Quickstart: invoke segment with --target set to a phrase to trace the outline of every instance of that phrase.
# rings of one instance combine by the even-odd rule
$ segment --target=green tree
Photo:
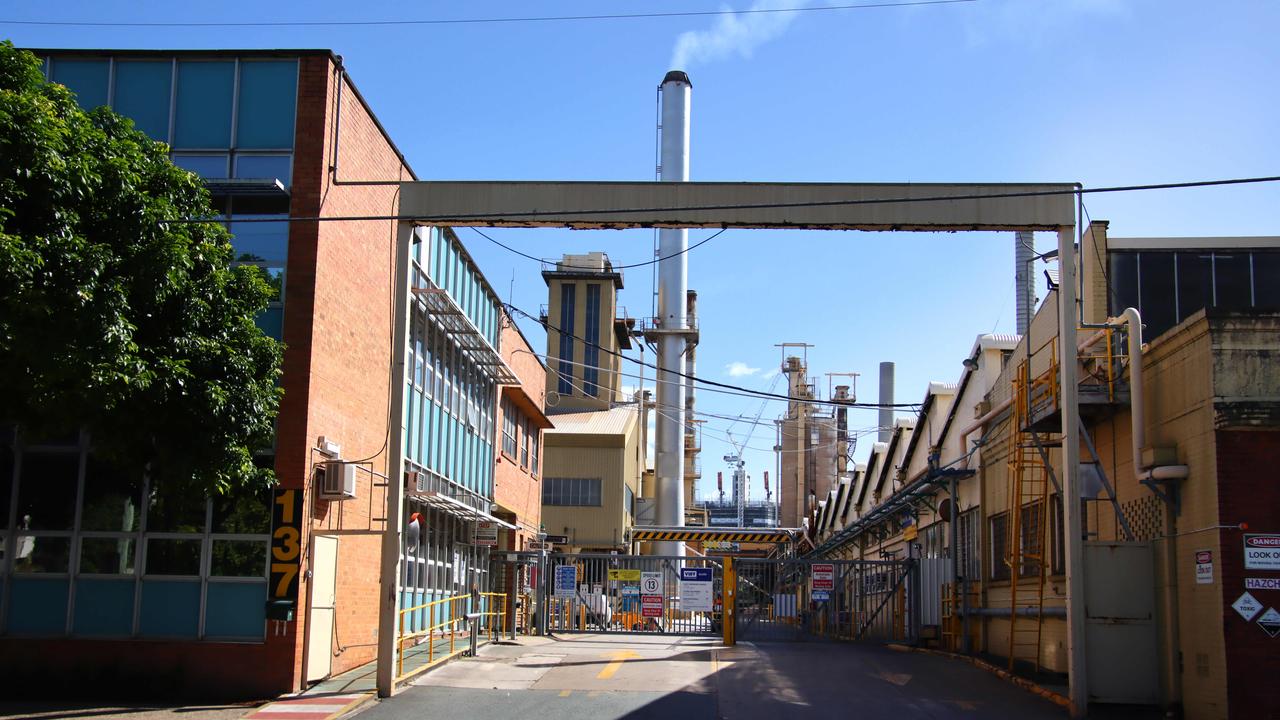
[[[83,427],[90,431],[96,455],[126,470],[150,469],[170,489],[212,494],[273,483],[271,470],[254,466],[253,450],[271,445],[279,402],[280,346],[253,323],[274,292],[257,267],[231,267],[233,252],[226,229],[217,222],[165,222],[177,219],[212,218],[216,214],[199,179],[169,162],[166,146],[133,129],[131,122],[104,108],[83,112],[67,88],[44,81],[38,58],[7,43],[0,44],[0,422],[16,424],[34,435],[59,436]]]

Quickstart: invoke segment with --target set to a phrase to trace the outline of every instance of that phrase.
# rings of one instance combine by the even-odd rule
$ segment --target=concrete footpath
[[[390,720],[429,717],[553,717],[565,720],[600,720],[653,718],[771,720],[804,714],[807,719],[846,718],[853,714],[871,718],[1066,718],[1062,708],[970,665],[935,656],[897,652],[880,646],[822,642],[742,644],[726,649],[713,638],[594,634],[565,636],[561,639],[525,638],[518,643],[486,646],[478,658],[462,658],[426,674],[392,699],[364,704],[355,715],[360,720]]]

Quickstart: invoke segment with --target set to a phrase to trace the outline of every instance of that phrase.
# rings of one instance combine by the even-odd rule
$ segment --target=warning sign
[[[648,618],[657,618],[662,616],[663,599],[662,590],[663,585],[661,572],[642,572],[640,580],[641,604],[641,616]]]
[[[1262,616],[1258,618],[1257,623],[1269,637],[1275,638],[1280,632],[1280,613],[1274,608],[1270,608]]]
[[[657,618],[662,616],[663,597],[660,595],[641,595],[641,616],[646,617]]]
[[[608,579],[612,581],[627,581],[636,582],[641,579],[641,571],[638,569],[611,569],[607,571]]]
[[[1245,578],[1245,588],[1248,590],[1275,590],[1280,591],[1280,578]]]
[[[834,589],[834,564],[811,564],[812,586],[812,590],[830,590]]]
[[[1280,534],[1245,534],[1244,541],[1245,569],[1280,570]]]
[[[1262,609],[1262,605],[1249,593],[1245,591],[1231,606],[1247,621],[1252,620],[1258,613]]]
[[[1197,584],[1212,584],[1214,576],[1212,558],[1212,552],[1208,550],[1196,551],[1196,580]]]

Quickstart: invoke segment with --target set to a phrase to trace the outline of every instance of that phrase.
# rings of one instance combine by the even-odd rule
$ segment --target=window
[[[504,399],[502,404],[503,416],[503,452],[514,459],[517,455],[517,421],[516,412],[514,407],[510,400]]]
[[[1250,256],[1248,252],[1236,252],[1231,254],[1213,253],[1214,306],[1230,310],[1248,309],[1252,304]]]
[[[601,478],[545,478],[543,489],[543,504],[549,506],[598,506],[602,505],[601,496]]]
[[[575,301],[576,287],[572,284],[563,284],[561,290],[561,308],[559,328],[559,371],[558,392],[563,395],[571,395],[573,390],[573,366]]]
[[[960,514],[958,518],[957,536],[958,546],[957,558],[958,564],[958,570],[962,577],[977,581],[981,576],[981,572],[978,551],[979,538],[978,527],[979,516],[977,507]]]
[[[1176,252],[1178,320],[1181,321],[1202,309],[1213,304],[1213,257],[1211,253],[1188,252]]]
[[[236,130],[236,146],[240,148],[263,149],[293,149],[294,125],[298,68],[295,60],[278,61],[244,61],[240,63],[240,80]]]
[[[1009,567],[1006,561],[1008,534],[1008,512],[991,517],[989,529],[990,537],[989,547],[991,547],[989,579],[997,581],[1010,579]]]
[[[522,468],[528,468],[530,460],[530,427],[528,421],[522,419],[523,431],[521,441],[520,463]]]
[[[635,515],[635,498],[633,489],[624,483],[624,501],[626,510],[633,518]]]
[[[1253,275],[1254,303],[1255,307],[1271,309],[1280,309],[1280,252],[1254,252],[1251,256]]]
[[[1019,534],[1020,538],[1021,566],[1019,572],[1020,577],[1030,577],[1039,575],[1042,565],[1045,561],[1044,545],[1046,540],[1045,505],[1043,501],[1036,501],[1021,508]]]
[[[234,61],[178,61],[177,98],[174,143],[174,148],[230,148],[231,134],[235,65]]]
[[[1144,322],[1150,331],[1147,337],[1154,337],[1173,327],[1177,320],[1175,312],[1176,304],[1170,301],[1176,297],[1175,265],[1173,253],[1144,253],[1139,254],[1140,308]]]
[[[584,382],[583,390],[586,395],[593,397],[598,396],[599,367],[600,313],[600,283],[591,283],[586,286],[587,293],[585,338],[584,349],[584,370],[583,374]]]
[[[165,142],[169,140],[172,70],[172,61],[118,61],[115,65],[115,82],[113,107],[115,111],[132,119],[136,128],[155,140]]]
[[[171,159],[175,165],[207,179],[221,179],[229,176],[228,168],[229,156],[225,154],[192,154],[174,153]]]
[[[237,154],[235,161],[235,168],[234,177],[248,179],[279,179],[287,188],[291,183],[291,175],[292,157],[288,155],[259,155]]]
[[[110,66],[108,60],[89,60],[56,58],[52,65],[52,80],[65,86],[76,95],[77,102],[83,109],[90,110],[108,103],[108,93]]]
[[[529,466],[531,474],[535,476],[539,475],[539,459],[540,429],[536,427],[532,420],[529,420],[526,429],[530,451],[530,462]]]

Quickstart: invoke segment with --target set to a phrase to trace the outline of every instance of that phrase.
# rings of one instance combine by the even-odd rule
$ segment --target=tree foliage
[[[6,43],[0,45],[0,422],[15,423],[28,433],[55,437],[87,427],[97,455],[127,469],[147,468],[165,481],[213,494],[273,482],[271,471],[254,466],[253,450],[271,445],[279,402],[280,346],[253,323],[274,293],[260,270],[250,266],[231,267],[233,253],[227,230],[217,222],[175,223],[166,220],[213,217],[215,213],[199,178],[171,164],[165,144],[154,142],[106,107],[84,112],[66,88],[45,81],[37,58]]]

